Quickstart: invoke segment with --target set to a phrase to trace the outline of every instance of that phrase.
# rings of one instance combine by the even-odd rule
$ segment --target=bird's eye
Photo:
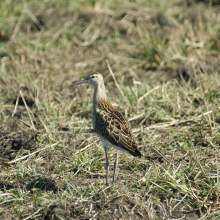
[[[95,76],[92,76],[92,78],[95,78]]]

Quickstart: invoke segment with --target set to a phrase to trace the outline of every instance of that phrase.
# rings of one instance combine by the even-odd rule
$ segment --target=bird
[[[103,76],[100,72],[95,72],[88,75],[82,80],[76,82],[71,85],[76,85],[80,84],[87,83],[93,86],[94,90],[93,97],[92,118],[92,122],[93,128],[96,134],[102,143],[105,154],[106,162],[106,186],[110,185],[109,184],[108,180],[109,166],[109,162],[107,152],[107,147],[111,146],[116,149],[116,158],[114,164],[113,178],[113,182],[115,181],[115,177],[118,160],[118,152],[121,151],[130,155],[141,158],[142,156],[141,152],[140,152],[134,139],[132,133],[129,123],[121,113],[113,107],[113,106],[109,101],[107,97],[106,92]]]

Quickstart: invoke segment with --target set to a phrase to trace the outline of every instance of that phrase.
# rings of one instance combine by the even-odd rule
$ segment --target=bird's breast
[[[93,128],[95,131],[96,119],[98,109],[97,108],[93,108],[92,113],[92,120]]]

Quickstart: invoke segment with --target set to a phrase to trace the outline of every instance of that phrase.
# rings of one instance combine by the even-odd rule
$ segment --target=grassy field
[[[220,178],[219,174],[220,150],[220,9],[219,1],[152,0],[148,1],[140,0],[111,1],[41,0],[4,0],[0,5],[0,219],[161,219],[220,219]],[[91,117],[93,88],[88,85],[71,86],[72,83],[95,70],[103,74],[109,99],[118,110],[129,120],[137,143],[144,157],[140,160],[120,152],[117,174],[117,181],[109,186],[105,187],[105,155],[100,142],[93,131]],[[115,151],[111,146],[108,151],[110,162],[110,180],[112,180]]]

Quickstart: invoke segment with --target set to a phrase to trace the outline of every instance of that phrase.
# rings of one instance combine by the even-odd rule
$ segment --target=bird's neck
[[[94,108],[97,108],[98,106],[98,102],[102,99],[106,99],[107,101],[107,98],[105,90],[105,85],[103,84],[99,84],[94,87],[93,102]]]

